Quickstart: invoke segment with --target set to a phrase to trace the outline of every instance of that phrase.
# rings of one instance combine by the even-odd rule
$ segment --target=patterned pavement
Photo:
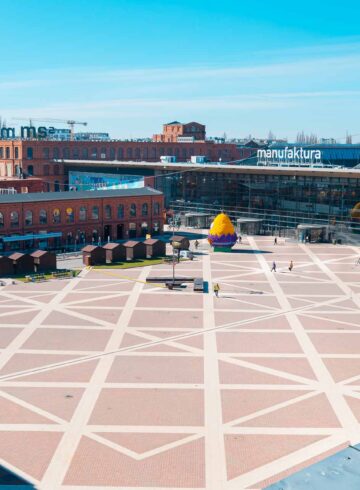
[[[231,254],[203,252],[196,260],[177,265],[178,275],[204,276],[204,280],[220,282],[220,298],[193,292],[190,286],[181,291],[171,291],[145,282],[147,275],[169,275],[169,265],[127,270],[84,270],[78,278],[37,284],[8,285],[0,290],[0,463],[41,489],[52,490],[116,489],[187,489],[228,490],[259,489],[352,443],[360,443],[360,266],[354,265],[359,255],[356,247],[324,245],[273,244],[270,238],[249,238]],[[277,264],[277,273],[269,272],[274,259]],[[292,273],[287,270],[291,258],[295,263]]]

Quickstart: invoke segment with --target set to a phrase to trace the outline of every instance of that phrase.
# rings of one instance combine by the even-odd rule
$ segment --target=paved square
[[[203,276],[211,286],[216,280],[220,285],[220,297],[193,292],[190,285],[180,291],[170,291],[155,284],[144,284],[148,275],[169,276],[171,267],[160,265],[133,270],[84,270],[76,279],[33,284],[9,285],[0,289],[0,457],[3,464],[43,490],[130,489],[242,490],[259,489],[347,445],[360,443],[360,266],[354,265],[360,252],[353,246],[279,244],[274,247],[271,237],[248,237],[230,253],[212,253],[202,244],[196,260],[179,264],[176,268],[180,276]],[[277,273],[270,272],[273,260],[277,262]],[[294,261],[294,271],[287,270],[290,260]]]

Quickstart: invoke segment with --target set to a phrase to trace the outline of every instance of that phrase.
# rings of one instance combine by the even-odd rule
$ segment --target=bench
[[[31,274],[33,275],[29,275],[25,276],[25,281],[28,282],[38,282],[45,281],[47,280],[45,275],[43,274]]]
[[[201,278],[195,278],[194,280],[194,284],[193,289],[194,291],[203,292],[204,292],[204,280]]]
[[[167,281],[165,284],[168,289],[179,288],[182,286],[182,282],[180,281],[176,281],[176,280],[174,281]]]
[[[52,274],[52,278],[61,279],[69,278],[73,277],[73,275],[72,271],[68,271],[70,270],[66,271],[54,271]]]

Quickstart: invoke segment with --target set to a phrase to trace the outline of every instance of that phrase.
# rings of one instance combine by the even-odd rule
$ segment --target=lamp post
[[[179,258],[179,254],[181,247],[181,242],[177,241],[172,241],[173,253],[172,261],[173,273],[173,285],[174,287],[175,279],[175,267],[177,260],[175,254],[175,252],[176,250]]]

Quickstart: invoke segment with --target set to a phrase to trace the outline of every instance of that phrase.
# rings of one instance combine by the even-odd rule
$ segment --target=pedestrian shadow
[[[237,249],[235,250],[231,250],[230,253],[233,254],[271,254],[274,252],[265,250],[243,249]]]

